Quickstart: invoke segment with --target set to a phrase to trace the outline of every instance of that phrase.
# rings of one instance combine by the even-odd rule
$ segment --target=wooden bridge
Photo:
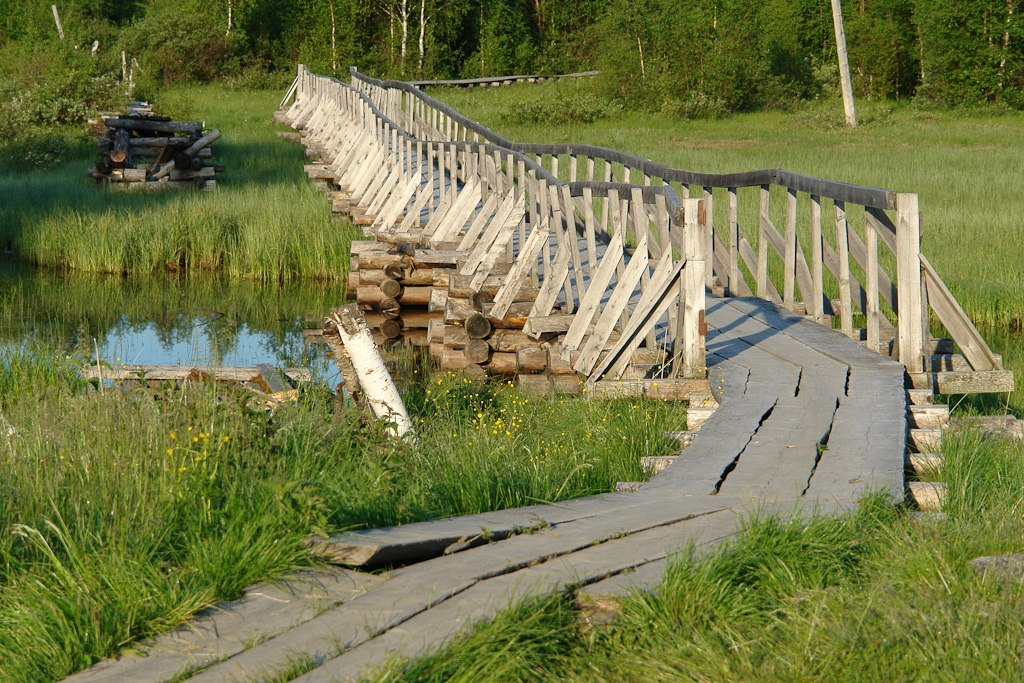
[[[451,366],[517,377],[525,387],[599,389],[623,386],[656,395],[656,385],[673,385],[692,402],[680,455],[651,464],[658,474],[623,491],[557,503],[347,534],[321,541],[317,550],[336,565],[399,567],[379,576],[340,568],[253,590],[241,601],[213,608],[192,626],[163,636],[133,655],[101,663],[73,678],[80,681],[247,680],[280,674],[298,659],[306,663],[300,681],[348,680],[368,673],[392,657],[434,653],[469,623],[494,615],[522,597],[558,590],[595,598],[656,585],[671,554],[687,547],[705,553],[735,533],[742,518],[754,514],[800,515],[846,511],[869,489],[903,497],[913,466],[932,466],[948,411],[930,400],[934,392],[1006,391],[1013,382],[921,252],[918,197],[774,170],[716,176],[674,169],[612,150],[578,145],[529,145],[506,140],[404,82],[381,82],[354,72],[348,84],[300,69],[279,116],[299,130],[310,152],[323,161],[308,168],[374,240],[353,245],[354,291],[382,336],[423,344]],[[772,198],[785,198],[781,231],[773,220]]]

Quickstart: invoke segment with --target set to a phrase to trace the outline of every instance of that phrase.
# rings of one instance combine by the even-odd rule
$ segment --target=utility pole
[[[853,127],[857,127],[855,108],[847,54],[845,33],[843,23],[840,0],[831,0],[841,83],[846,125]]]
[[[58,10],[56,4],[52,4],[51,7],[54,19],[59,36],[62,42],[65,38],[64,32],[60,20]]]

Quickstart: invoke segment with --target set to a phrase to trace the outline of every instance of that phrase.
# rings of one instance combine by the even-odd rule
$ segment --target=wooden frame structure
[[[1013,381],[921,251],[918,195],[827,180],[775,168],[734,174],[708,174],[673,168],[615,150],[585,145],[515,143],[469,119],[407,82],[375,80],[352,69],[350,84],[315,75],[300,65],[288,118],[326,151],[339,185],[362,198],[379,239],[416,241],[429,248],[469,252],[456,268],[478,287],[500,261],[511,275],[494,297],[498,313],[505,314],[523,284],[539,289],[525,331],[560,333],[560,354],[593,381],[600,371],[622,373],[632,349],[668,349],[676,373],[690,377],[703,373],[702,313],[702,296],[684,286],[698,269],[708,290],[726,296],[757,296],[831,326],[834,316],[842,332],[902,361],[915,384],[939,390],[1002,391]],[[933,338],[932,325],[946,331],[962,355],[958,377],[949,378],[948,343]],[[518,197],[522,219],[494,228],[504,197]],[[687,210],[701,215],[696,222],[686,220]],[[621,360],[599,363],[607,354]]]

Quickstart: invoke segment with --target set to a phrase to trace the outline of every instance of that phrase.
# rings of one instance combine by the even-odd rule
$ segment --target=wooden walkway
[[[149,656],[125,655],[70,678],[75,682],[163,681],[184,671],[195,670],[189,681],[259,681],[305,658],[318,665],[296,681],[321,681],[357,679],[393,656],[411,657],[440,649],[468,624],[492,616],[521,598],[555,590],[580,590],[592,594],[616,594],[633,587],[649,587],[659,581],[668,555],[690,545],[705,552],[735,533],[741,520],[755,513],[785,515],[848,510],[866,490],[883,490],[902,497],[906,423],[903,367],[840,335],[758,299],[710,299],[707,307],[709,361],[712,387],[721,405],[676,462],[632,493],[612,493],[559,503],[343,535],[331,542],[339,556],[408,562],[430,557],[380,576],[345,572],[340,591],[300,608],[260,614],[260,618],[235,618],[212,629],[206,615],[193,627],[170,634],[143,649]],[[505,539],[473,547],[471,538],[485,534]],[[231,604],[224,609],[225,618],[238,610]],[[249,597],[266,593],[263,587],[250,591]],[[324,610],[310,618],[311,604]]]
[[[711,227],[711,177],[699,178],[605,150],[575,147],[568,152],[575,181],[577,154],[588,160],[587,181],[563,183],[558,180],[558,150],[549,150],[552,173],[501,138],[472,151],[466,133],[489,140],[486,129],[449,116],[414,92],[368,78],[349,86],[299,70],[295,103],[286,119],[331,152],[330,177],[354,207],[368,209],[368,230],[386,242],[396,230],[434,251],[414,253],[424,262],[474,266],[462,274],[486,281],[500,256],[507,258],[495,303],[510,302],[532,270],[536,295],[528,320],[570,319],[559,338],[580,376],[599,381],[644,343],[678,352],[685,377],[706,377],[719,406],[668,467],[630,491],[342,535],[321,541],[316,550],[331,562],[353,566],[398,566],[382,575],[331,569],[271,587],[255,587],[242,601],[212,609],[193,624],[68,679],[75,682],[283,680],[287,671],[298,681],[355,680],[392,659],[436,652],[472,623],[495,615],[525,597],[560,591],[601,597],[656,586],[673,554],[688,549],[705,554],[730,538],[751,515],[797,516],[846,512],[869,490],[904,496],[907,446],[923,445],[933,406],[908,407],[907,368],[926,376],[926,356],[940,348],[925,332],[922,276],[971,369],[999,372],[998,363],[946,290],[940,291],[926,269],[902,269],[898,278],[917,289],[897,291],[871,249],[916,235],[916,197],[906,196],[898,230],[883,212],[897,203],[892,193],[773,171],[747,178],[723,177],[734,203],[736,185],[786,183],[790,193],[784,236],[772,225],[763,188],[758,245],[740,236],[733,203],[726,243]],[[816,243],[808,266],[795,230],[797,188],[818,205]],[[642,168],[644,185],[612,182],[611,160],[604,181],[595,180],[595,155]],[[821,239],[820,202],[823,191],[836,201],[837,247]],[[848,229],[842,201],[864,203],[869,231],[863,240]],[[513,224],[493,206],[523,195],[534,199]],[[822,296],[823,265],[838,276],[842,299],[835,305]],[[777,289],[768,278],[769,247],[785,261],[785,279]],[[854,304],[867,317],[866,344],[851,339]],[[877,352],[887,333],[902,341],[901,363]],[[871,277],[853,286],[849,266],[851,244]],[[414,259],[405,253],[376,267],[398,271]],[[689,198],[687,182],[708,182],[703,200]],[[882,313],[879,300],[904,312],[894,326]],[[815,321],[830,322],[831,311],[841,319],[841,331]],[[918,243],[900,250],[918,260]],[[429,242],[436,230],[446,234],[442,245]],[[750,288],[739,265],[754,277]],[[509,225],[519,231],[497,239]],[[490,188],[479,196],[478,178]],[[402,117],[411,135],[393,121]],[[371,143],[359,135],[372,129]]]

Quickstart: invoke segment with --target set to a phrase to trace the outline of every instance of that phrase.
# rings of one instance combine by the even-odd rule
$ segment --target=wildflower
[[[224,443],[228,443],[230,441],[230,437],[228,435],[224,435],[222,438],[222,440]]]
[[[173,448],[168,448],[166,451],[166,455],[168,456],[172,456],[173,454]]]
[[[173,440],[174,439],[176,439],[176,433],[175,431],[171,431],[169,434],[169,438]]]

